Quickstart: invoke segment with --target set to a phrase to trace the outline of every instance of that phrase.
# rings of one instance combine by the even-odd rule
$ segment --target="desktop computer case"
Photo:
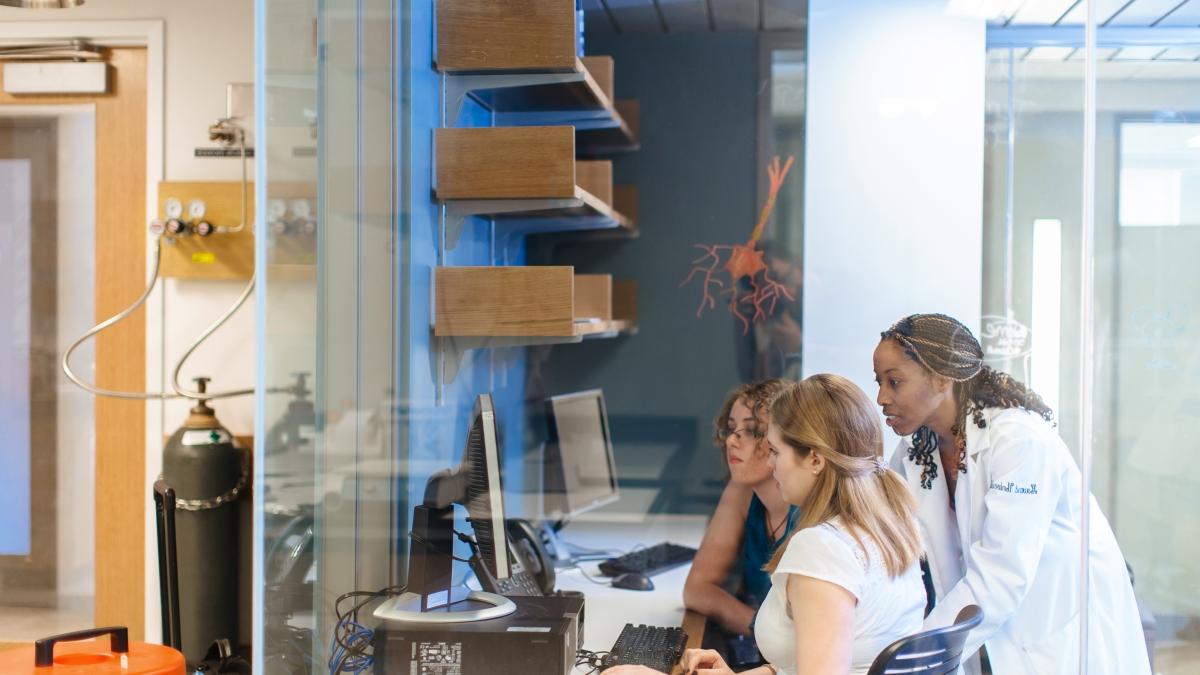
[[[414,623],[385,621],[377,627],[374,637],[375,673],[391,675],[568,675],[574,668],[576,653],[582,643],[583,598],[554,596],[546,597],[511,597],[518,609],[508,616],[488,620],[457,623]]]

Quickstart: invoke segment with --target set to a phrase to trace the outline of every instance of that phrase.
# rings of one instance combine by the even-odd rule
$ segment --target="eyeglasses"
[[[740,441],[746,440],[747,436],[757,441],[765,438],[765,433],[756,426],[747,426],[742,428],[733,428],[723,427],[718,429],[717,434],[718,438],[723,442],[727,440],[730,436],[734,436]]]

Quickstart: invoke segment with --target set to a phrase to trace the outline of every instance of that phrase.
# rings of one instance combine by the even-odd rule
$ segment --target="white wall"
[[[209,0],[203,3],[186,0],[94,0],[71,10],[21,10],[0,6],[0,21],[47,21],[78,22],[161,19],[165,24],[164,149],[164,179],[175,181],[200,180],[240,180],[239,159],[193,157],[195,147],[212,147],[206,129],[226,112],[225,88],[228,82],[253,82],[253,0]],[[164,344],[167,376],[175,359],[193,338],[235,300],[243,285],[239,282],[189,282],[168,280],[164,297],[152,296],[148,303],[147,378],[151,387],[169,385],[161,374],[164,357],[159,347]],[[254,372],[254,330],[252,302],[195,354],[183,375],[203,373],[214,377],[213,387],[223,389],[252,387]],[[236,434],[252,434],[252,398],[223,403],[217,409],[223,423]],[[179,402],[166,405],[165,420],[154,405],[148,412],[148,426],[163,420],[148,436],[148,441],[171,432],[186,415],[187,403]],[[157,463],[159,450],[151,442],[148,455]]]
[[[850,378],[875,398],[871,355],[881,332],[902,316],[916,312],[942,312],[957,317],[975,330],[980,321],[985,47],[985,21],[945,15],[945,0],[811,0],[809,23],[805,202],[804,373],[833,372]],[[896,439],[888,430],[884,448],[890,453]]]
[[[0,23],[15,21],[65,22],[84,24],[103,21],[162,20],[165,27],[163,176],[164,180],[239,180],[241,173],[239,159],[194,158],[194,148],[213,146],[206,133],[209,126],[226,113],[225,89],[228,82],[253,82],[254,66],[253,0],[89,0],[85,5],[67,10],[29,10],[0,7]],[[243,286],[241,282],[169,281],[147,300],[147,386],[154,389],[170,386],[166,379],[176,359],[197,334],[233,303]],[[183,376],[202,373],[213,377],[214,389],[246,388],[254,385],[255,368],[253,300],[191,358]],[[148,403],[147,418],[146,492],[161,469],[162,438],[182,423],[189,405],[183,401],[165,404]],[[146,639],[153,641],[159,633],[157,564],[152,509],[146,511]],[[253,433],[253,397],[246,397],[219,403],[216,409],[222,422],[236,435]],[[148,185],[153,196],[158,185]]]

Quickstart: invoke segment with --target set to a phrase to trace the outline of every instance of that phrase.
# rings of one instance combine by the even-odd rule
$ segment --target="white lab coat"
[[[922,467],[908,458],[911,438],[903,438],[891,462],[904,478],[915,496],[938,603],[925,622],[926,629],[950,625],[961,608],[974,603],[983,609],[984,622],[970,633],[963,654],[972,655],[985,643],[994,675],[1078,673],[1081,474],[1072,456],[1053,428],[1038,416],[1020,409],[985,409],[986,427],[981,429],[967,418],[967,473],[958,475],[954,513],[949,509],[947,488],[938,452],[933,455],[939,471],[930,490],[920,486]],[[1090,497],[1091,510],[1088,675],[1150,675],[1149,662],[1137,607],[1124,561],[1113,533],[1094,498]],[[969,670],[976,670],[978,659],[971,659]]]

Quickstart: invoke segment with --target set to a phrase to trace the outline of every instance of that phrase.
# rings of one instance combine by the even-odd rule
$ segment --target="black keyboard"
[[[627,572],[638,572],[649,576],[690,562],[697,552],[695,548],[669,543],[661,543],[650,547],[633,551],[616,558],[607,559],[599,565],[600,572],[609,577],[614,577]]]
[[[642,665],[668,674],[682,656],[687,645],[687,635],[682,628],[626,624],[613,646],[607,655],[603,657],[604,667],[608,668],[618,665]]]
[[[504,596],[528,596],[541,597],[545,595],[538,584],[536,578],[528,572],[520,571],[513,573],[510,577],[503,579],[498,579],[495,592]]]

